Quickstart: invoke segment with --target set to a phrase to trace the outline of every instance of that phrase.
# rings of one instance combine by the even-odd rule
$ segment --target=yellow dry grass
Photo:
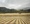
[[[22,14],[16,13],[7,13],[3,14],[4,13],[0,14],[0,24],[30,24],[30,13],[20,13]]]
[[[0,15],[9,15],[12,16],[10,15],[16,16],[18,16],[21,15],[19,16],[24,15],[30,15],[30,13],[20,13],[22,14],[18,13],[1,13]]]

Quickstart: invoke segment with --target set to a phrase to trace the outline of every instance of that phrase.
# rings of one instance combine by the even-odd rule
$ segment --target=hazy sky
[[[30,0],[0,0],[0,7],[6,7],[10,9],[12,8],[13,9],[20,9],[18,8],[22,9],[24,7],[30,7]]]

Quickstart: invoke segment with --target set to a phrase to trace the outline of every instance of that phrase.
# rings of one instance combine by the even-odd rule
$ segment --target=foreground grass
[[[3,14],[4,13],[0,14],[0,24],[30,24],[30,13],[20,13],[22,14],[16,13],[9,13]]]

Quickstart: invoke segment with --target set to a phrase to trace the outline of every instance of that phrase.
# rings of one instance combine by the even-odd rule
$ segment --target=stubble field
[[[22,14],[16,13],[4,13],[0,14],[0,24],[30,24],[30,13],[20,13]]]

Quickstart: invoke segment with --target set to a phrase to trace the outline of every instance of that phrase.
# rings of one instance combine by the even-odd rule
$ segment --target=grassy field
[[[30,24],[30,13],[20,13],[22,14],[16,13],[1,13],[0,16],[0,24]]]

